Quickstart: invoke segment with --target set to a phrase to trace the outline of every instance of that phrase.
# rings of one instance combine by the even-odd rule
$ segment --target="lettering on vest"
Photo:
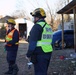
[[[52,37],[52,35],[50,34],[43,34],[43,39],[51,39]]]
[[[46,28],[46,32],[51,32],[51,28]]]

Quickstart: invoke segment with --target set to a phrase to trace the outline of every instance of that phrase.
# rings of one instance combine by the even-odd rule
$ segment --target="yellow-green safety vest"
[[[46,25],[45,24],[45,22],[37,22],[37,24],[38,24],[42,27],[45,25],[45,28],[44,26],[43,30],[41,38],[42,39],[37,42],[37,47],[41,46],[42,50],[46,53],[54,51],[53,50],[51,43],[52,43],[52,33],[53,33],[51,28],[49,24],[48,26],[47,22]]]

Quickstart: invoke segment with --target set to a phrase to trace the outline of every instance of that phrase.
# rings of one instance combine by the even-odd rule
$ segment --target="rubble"
[[[55,50],[53,51],[49,66],[48,71],[48,75],[76,75],[76,58],[74,56],[75,54],[74,49],[65,49],[63,50]],[[27,62],[25,57],[27,49],[28,49],[28,43],[20,43],[19,48],[18,54],[17,57],[17,63],[19,67],[19,71],[18,75],[34,75],[34,73],[33,64],[31,68],[32,69],[28,69],[28,67]],[[7,69],[8,68],[7,65],[8,65],[6,59],[6,52],[2,49],[4,49],[3,44],[3,42],[0,42],[0,75],[4,75],[4,73]],[[71,55],[72,53],[72,57]]]

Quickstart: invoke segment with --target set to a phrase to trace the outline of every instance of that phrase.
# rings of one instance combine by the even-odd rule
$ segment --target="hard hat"
[[[33,12],[29,13],[33,16],[37,17],[41,17],[45,18],[46,16],[44,9],[40,8],[35,9]]]
[[[13,20],[15,19],[8,19],[7,22],[9,24],[15,25],[17,23]]]

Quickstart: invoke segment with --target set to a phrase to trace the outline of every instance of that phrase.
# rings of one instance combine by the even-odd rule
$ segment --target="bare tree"
[[[16,1],[16,8],[12,14],[11,12],[11,16],[15,18],[23,18],[30,19],[30,15],[29,17],[25,4],[26,6],[25,2],[26,4],[25,0],[20,0]]]
[[[23,18],[25,16],[24,11],[20,10],[17,10],[13,12],[12,15],[13,17],[18,18]]]
[[[54,17],[54,14],[52,12],[54,11],[50,8],[50,5],[48,4],[48,0],[46,0],[44,2],[46,6],[47,13],[46,13],[47,17],[46,20],[51,25],[52,29],[54,25],[54,19],[55,17]],[[28,1],[33,6],[34,10],[35,8],[42,7],[42,8],[45,8],[41,3],[39,3],[39,0],[33,0],[33,2],[29,0]],[[35,2],[33,3],[33,2]],[[34,4],[35,3],[35,4]]]
[[[55,9],[53,10],[53,9],[51,9],[52,6],[51,6],[51,3],[49,4],[49,2],[48,2],[49,0],[41,0],[44,1],[45,4],[45,6],[44,5],[42,5],[42,3],[39,0],[27,0],[28,3],[29,3],[29,8],[31,6],[32,8],[31,9],[33,11],[35,8],[42,7],[42,8],[46,8],[47,11],[46,11],[47,13],[46,14],[47,14],[47,18],[46,19],[51,26],[52,28],[55,28],[55,21],[59,21],[60,19],[57,14],[54,14],[55,11]],[[16,7],[17,7],[17,10],[16,10],[12,13],[12,16],[16,17],[17,18],[21,17],[21,18],[27,18],[27,19],[30,19],[30,16],[28,15],[28,8],[26,7],[26,0],[18,0],[17,3]],[[61,7],[65,6],[66,3],[66,1],[69,1],[69,0],[59,0],[59,2],[57,6],[56,12],[61,9]],[[45,6],[47,6],[45,7]],[[57,19],[59,19],[57,20]],[[59,22],[58,23],[59,23]],[[57,24],[57,23],[56,23]]]
[[[60,3],[57,5],[57,10],[56,11],[60,10],[61,9],[70,2],[70,0],[61,0],[63,1],[59,0]],[[71,19],[70,15],[68,14],[64,14],[64,20],[65,22],[69,22]],[[61,7],[62,5],[62,8]]]
[[[50,23],[49,23],[53,29],[54,21],[54,19],[51,8],[50,7],[47,0],[46,1],[46,6],[47,4],[48,13],[50,14],[49,18],[50,16]]]

